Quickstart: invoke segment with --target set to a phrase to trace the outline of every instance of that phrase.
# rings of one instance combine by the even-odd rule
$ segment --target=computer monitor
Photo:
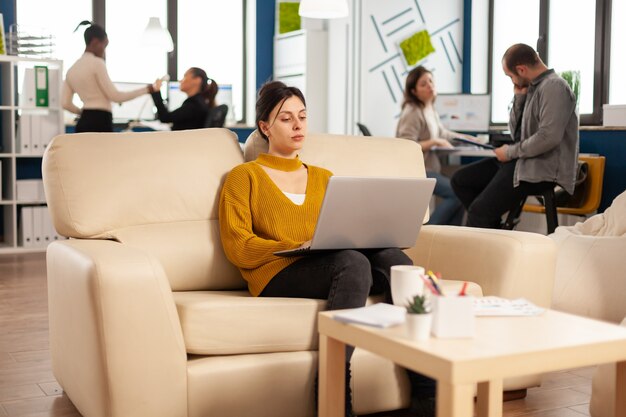
[[[168,89],[168,110],[173,111],[181,106],[184,101],[188,98],[186,94],[180,90],[180,83],[175,81],[173,82],[169,82]],[[224,104],[228,105],[228,114],[225,120],[229,120],[233,119],[230,117],[233,113],[232,85],[228,84],[218,84],[218,92],[216,98],[217,105]]]
[[[116,123],[126,123],[130,121],[141,120],[155,120],[155,108],[152,99],[149,95],[142,95],[134,99],[123,103],[113,103],[112,108],[113,121]],[[146,88],[146,83],[114,82],[114,84],[119,91],[129,91],[141,88]]]
[[[485,133],[489,131],[491,108],[490,99],[490,95],[456,94],[439,94],[435,101],[435,108],[438,113],[442,123],[446,128],[455,131]]]

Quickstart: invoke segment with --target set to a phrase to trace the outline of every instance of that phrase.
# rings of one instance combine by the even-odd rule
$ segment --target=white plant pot
[[[430,336],[432,324],[432,312],[427,314],[407,314],[406,319],[406,324],[408,331],[408,337],[413,340],[427,340]]]

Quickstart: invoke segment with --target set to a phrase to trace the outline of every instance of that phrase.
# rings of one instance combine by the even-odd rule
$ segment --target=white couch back
[[[243,157],[235,134],[226,129],[201,129],[175,132],[159,132],[89,133],[57,136],[49,146],[43,159],[43,176],[48,205],[57,231],[64,236],[85,239],[112,239],[144,250],[160,260],[168,276],[173,290],[208,290],[246,288],[238,270],[225,259],[219,237],[218,214],[219,191],[226,174],[235,166],[243,162]],[[310,135],[301,157],[304,162],[327,168],[339,175],[414,176],[425,176],[421,149],[415,142],[399,139],[353,137],[328,135]]]

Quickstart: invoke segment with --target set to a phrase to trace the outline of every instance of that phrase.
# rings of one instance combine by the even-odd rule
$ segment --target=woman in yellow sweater
[[[305,99],[299,89],[277,82],[269,82],[261,88],[256,106],[256,122],[259,134],[269,142],[269,151],[260,155],[256,160],[237,166],[228,174],[221,194],[219,215],[221,239],[227,258],[238,267],[247,283],[249,290],[254,296],[326,299],[328,310],[363,307],[370,293],[383,293],[390,303],[389,273],[391,265],[412,264],[411,260],[400,250],[396,248],[376,250],[339,250],[316,256],[283,258],[272,254],[277,251],[296,248],[312,238],[328,181],[332,173],[325,169],[305,164],[297,157],[306,140],[307,128]],[[349,389],[346,396],[346,415],[352,415]],[[347,349],[348,364],[354,349]]]

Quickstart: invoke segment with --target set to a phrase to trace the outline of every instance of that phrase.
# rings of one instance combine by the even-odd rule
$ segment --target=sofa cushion
[[[245,287],[240,274],[227,260],[222,250],[217,227],[219,195],[224,178],[231,169],[243,162],[243,156],[235,134],[227,129],[199,129],[176,132],[110,133],[88,133],[57,136],[51,143],[46,151],[43,162],[43,173],[46,196],[56,230],[64,236],[88,239],[113,239],[148,252],[160,261],[174,290],[229,289]]]
[[[325,300],[253,297],[246,291],[191,291],[174,293],[174,299],[178,310],[186,347],[188,353],[210,355],[313,350],[317,348],[317,330],[315,318],[318,312],[324,310]]]
[[[316,350],[318,346],[317,313],[325,308],[326,301],[313,299],[253,297],[246,291],[191,291],[173,293],[180,320],[187,352],[191,354],[213,355],[278,352]],[[443,281],[443,287],[449,294],[458,293],[463,283],[459,281]],[[471,283],[467,290],[468,294],[478,296],[483,294],[478,284]],[[381,296],[371,296],[368,300],[368,304],[382,301]]]

